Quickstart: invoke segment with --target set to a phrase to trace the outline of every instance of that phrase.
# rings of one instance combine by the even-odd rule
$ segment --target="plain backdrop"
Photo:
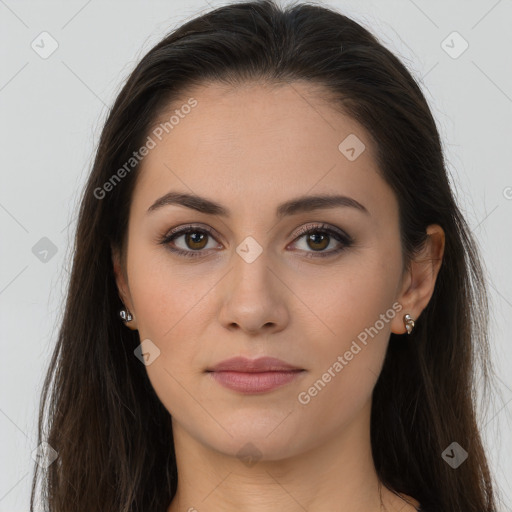
[[[120,1],[81,0],[63,1],[32,1],[0,0],[0,127],[2,183],[0,193],[1,256],[0,277],[1,336],[0,381],[0,512],[27,511],[34,462],[31,455],[37,446],[36,425],[41,388],[58,331],[69,272],[78,200],[88,174],[105,116],[125,80],[140,58],[169,31],[192,17],[224,3],[212,0]],[[508,0],[449,1],[404,0],[334,1],[324,2],[360,22],[401,58],[424,90],[443,139],[450,175],[462,211],[479,243],[487,271],[490,289],[492,357],[496,370],[498,390],[479,420],[502,499],[500,511],[512,510],[512,352],[511,348],[512,312],[511,231],[512,199],[512,55],[512,2]],[[49,251],[42,256],[41,246]]]

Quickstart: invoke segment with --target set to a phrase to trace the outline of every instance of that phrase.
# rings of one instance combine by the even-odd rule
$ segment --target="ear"
[[[398,334],[404,334],[406,330],[403,320],[404,315],[409,314],[415,322],[428,304],[433,294],[437,277],[441,266],[444,253],[445,243],[445,234],[443,229],[437,224],[433,224],[428,226],[426,231],[428,236],[424,244],[419,253],[415,255],[404,277],[401,292],[397,300],[403,307],[401,313],[394,318],[391,327],[392,332]]]
[[[133,319],[125,324],[128,327],[133,330],[137,330],[136,317],[127,280],[127,276],[123,268],[121,261],[121,256],[119,250],[111,244],[112,263],[113,263],[114,274],[119,295],[123,303],[133,316]]]

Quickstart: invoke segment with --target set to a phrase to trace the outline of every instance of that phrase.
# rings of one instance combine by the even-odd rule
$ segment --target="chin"
[[[302,445],[306,444],[302,437],[305,433],[304,428],[295,429],[291,417],[283,420],[287,415],[276,415],[276,421],[267,418],[262,418],[261,412],[257,415],[246,416],[243,421],[237,422],[235,418],[230,419],[227,429],[231,436],[222,429],[222,434],[212,437],[210,430],[203,438],[204,442],[215,450],[229,456],[240,458],[249,457],[249,459],[271,461],[285,459],[297,455]],[[293,439],[292,444],[289,439]]]
[[[252,467],[256,462],[267,461],[276,461],[286,459],[297,455],[297,446],[290,443],[290,438],[271,439],[265,435],[260,437],[254,436],[235,436],[227,441],[212,444],[211,447],[217,451],[222,453],[230,457],[235,457],[248,467]]]

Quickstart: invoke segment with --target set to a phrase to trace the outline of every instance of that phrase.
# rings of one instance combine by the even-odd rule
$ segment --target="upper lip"
[[[207,371],[213,372],[226,371],[234,371],[251,373],[260,372],[283,371],[303,370],[279,359],[271,357],[262,357],[255,359],[250,359],[243,357],[233,357],[219,363],[212,367],[207,368]]]

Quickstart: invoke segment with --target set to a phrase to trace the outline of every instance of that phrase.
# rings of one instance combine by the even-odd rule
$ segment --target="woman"
[[[496,510],[492,482],[476,421],[472,393],[477,361],[487,374],[487,361],[476,356],[487,351],[487,301],[477,249],[450,190],[439,135],[424,96],[406,68],[364,28],[343,15],[323,7],[299,4],[283,9],[268,0],[224,6],[188,22],[155,46],[140,62],[118,96],[106,122],[80,208],[72,274],[63,322],[42,398],[38,436],[57,452],[44,477],[45,507],[51,511],[244,511],[289,510],[479,512]],[[50,407],[48,429],[43,423],[45,403]],[[34,476],[33,501],[39,470]]]

